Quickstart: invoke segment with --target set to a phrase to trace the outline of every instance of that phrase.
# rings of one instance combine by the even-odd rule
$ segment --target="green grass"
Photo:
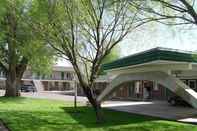
[[[87,107],[82,107],[82,106],[78,108],[79,113],[73,113],[74,109],[72,103],[66,103],[61,101],[47,100],[36,99],[22,98],[12,99],[14,98],[0,98],[0,119],[2,119],[12,131],[120,131],[118,130],[125,131],[197,131],[197,126],[175,122],[163,120],[157,119],[159,118],[154,118],[143,116],[130,114],[121,112],[117,112],[109,110],[103,110],[105,117],[105,122],[102,124],[96,124],[95,120],[95,116],[93,110]]]

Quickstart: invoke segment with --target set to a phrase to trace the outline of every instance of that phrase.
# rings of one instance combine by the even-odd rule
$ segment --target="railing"
[[[36,77],[31,76],[27,77],[23,77],[23,79],[30,79],[34,80],[32,79],[37,80],[74,80],[74,78],[64,78],[64,79],[56,77],[47,77],[41,78],[43,77]],[[5,75],[0,75],[0,79],[5,79],[6,78]]]
[[[65,78],[67,77],[64,78],[64,79],[60,77],[56,76],[58,77],[52,77],[48,76],[47,78],[47,76],[43,77],[39,76],[23,76],[23,79],[29,79],[42,80],[74,80],[73,76],[72,78],[70,77]]]

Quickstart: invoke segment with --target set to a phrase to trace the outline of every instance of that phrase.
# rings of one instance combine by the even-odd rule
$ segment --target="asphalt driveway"
[[[57,100],[70,101],[74,101],[74,96],[72,95],[67,95],[65,92],[61,91],[43,91],[41,92],[29,92],[25,93],[23,92],[22,91],[21,96],[26,97],[32,98],[45,99]],[[87,102],[87,98],[83,96],[77,96],[77,101],[81,103],[85,103],[84,104]],[[2,96],[6,93],[5,92],[4,90],[0,90],[0,96]],[[69,94],[71,94],[70,92]]]
[[[107,101],[103,103],[102,107],[108,108],[119,111],[127,112],[131,113],[144,115],[158,117],[160,118],[173,120],[186,122],[197,123],[197,110],[193,108],[189,107],[173,106],[169,105],[166,101],[161,101],[145,102],[127,101]]]

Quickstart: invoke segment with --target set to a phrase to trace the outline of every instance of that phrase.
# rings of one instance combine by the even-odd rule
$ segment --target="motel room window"
[[[64,80],[64,72],[61,72],[61,80]]]
[[[72,80],[71,75],[71,74],[72,73],[68,72],[66,77],[67,77],[68,80]]]
[[[189,80],[188,83],[189,83],[189,87],[192,89],[196,89],[196,80]]]
[[[132,96],[134,92],[135,88],[135,83],[133,82],[129,84],[129,96]]]

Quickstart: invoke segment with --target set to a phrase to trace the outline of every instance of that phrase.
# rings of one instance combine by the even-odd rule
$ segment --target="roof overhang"
[[[189,52],[177,50],[174,50],[166,48],[155,48],[142,52],[138,53],[125,57],[119,59],[102,65],[102,69],[106,71],[113,70],[127,69],[134,68],[141,66],[145,66],[152,65],[156,66],[157,65],[165,65],[170,64],[170,69],[173,68],[174,68],[173,65],[174,64],[182,69],[183,68],[179,66],[181,66],[190,64],[190,68],[191,68],[193,64],[197,63],[197,53],[195,52]]]
[[[174,71],[178,71],[193,70],[197,71],[197,63],[187,62],[168,61],[162,60],[155,60],[157,61],[153,61],[141,64],[128,66],[124,67],[117,68],[113,69],[106,70],[107,73],[110,74],[116,74],[131,73],[144,72],[157,71],[161,71],[169,73],[169,72]]]

